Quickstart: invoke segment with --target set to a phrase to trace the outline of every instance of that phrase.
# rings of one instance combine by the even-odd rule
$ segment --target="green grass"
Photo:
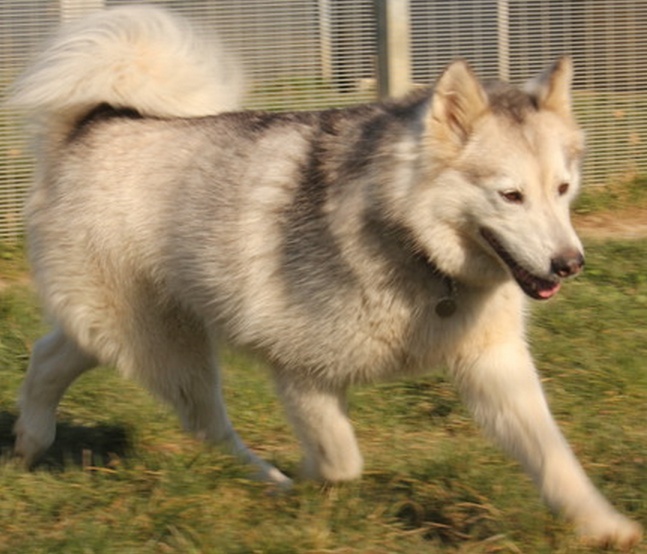
[[[11,427],[16,417],[15,400],[32,343],[44,330],[34,294],[21,277],[26,267],[20,248],[0,250],[0,276],[9,286],[0,291],[0,447],[5,462],[0,465],[0,553],[292,553],[311,552],[358,553],[595,553],[578,542],[568,525],[548,514],[527,476],[481,437],[442,372],[420,380],[390,383],[353,391],[350,409],[366,461],[366,473],[361,481],[328,489],[304,482],[290,494],[276,495],[264,485],[248,480],[244,466],[182,435],[173,415],[136,386],[106,368],[85,375],[70,390],[60,406],[57,443],[41,465],[28,473],[10,460]],[[647,403],[647,241],[589,244],[586,274],[566,285],[557,299],[533,309],[531,342],[555,416],[593,479],[618,508],[647,524],[647,430],[645,415]],[[243,357],[228,352],[225,360],[227,395],[232,418],[243,437],[265,457],[292,474],[297,470],[299,453],[263,367]]]
[[[634,208],[638,206],[647,207],[647,177],[641,176],[635,178],[626,180],[621,180],[609,183],[603,187],[583,187],[582,191],[575,204],[574,212],[581,215],[595,213],[614,211],[620,211]]]

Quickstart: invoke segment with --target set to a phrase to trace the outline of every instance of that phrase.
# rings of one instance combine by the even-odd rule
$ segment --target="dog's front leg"
[[[477,355],[463,356],[452,368],[461,391],[479,423],[506,451],[519,460],[538,485],[545,500],[552,509],[562,513],[576,525],[581,535],[599,544],[628,547],[640,541],[642,527],[617,512],[602,496],[587,477],[558,428],[550,412],[531,357],[522,340],[489,346]]]
[[[283,401],[289,418],[301,443],[305,453],[302,469],[303,478],[336,483],[356,479],[361,475],[363,463],[352,426],[347,414],[345,391],[332,389],[288,379],[288,375],[283,375],[277,381],[278,389]]]

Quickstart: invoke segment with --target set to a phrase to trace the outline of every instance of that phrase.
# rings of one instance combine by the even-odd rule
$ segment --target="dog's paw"
[[[629,550],[640,542],[643,536],[643,530],[641,525],[618,513],[608,513],[601,517],[592,518],[576,522],[578,529],[580,535],[586,543],[600,547],[607,548],[612,548],[622,550]]]
[[[15,441],[13,453],[15,457],[20,459],[27,468],[31,468],[38,461],[53,442],[55,435],[55,426],[50,425],[38,427],[38,433],[30,432],[21,416],[14,426]]]

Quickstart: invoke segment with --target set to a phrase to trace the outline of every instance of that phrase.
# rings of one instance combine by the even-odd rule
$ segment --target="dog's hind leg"
[[[213,359],[210,370],[205,374],[204,379],[199,378],[194,380],[190,385],[190,389],[184,388],[174,402],[184,427],[199,438],[215,445],[223,451],[234,456],[255,469],[254,477],[260,480],[278,484],[283,487],[291,486],[291,480],[272,465],[260,458],[247,447],[233,427],[227,413],[222,387],[220,370],[217,360]]]
[[[16,435],[15,454],[22,457],[27,465],[32,465],[54,441],[56,429],[56,409],[65,391],[81,374],[97,365],[96,359],[82,351],[75,342],[66,335],[59,327],[36,342],[33,348],[29,366],[19,399],[20,415],[14,429]]]
[[[345,396],[345,391],[329,390],[296,382],[290,382],[284,375],[278,378],[278,389],[286,408],[287,414],[305,451],[302,470],[304,478],[330,482],[348,481],[360,477],[363,466],[363,461],[351,423],[348,418]]]
[[[222,387],[221,373],[217,359],[215,345],[206,337],[200,328],[184,329],[178,324],[175,335],[156,347],[154,359],[148,359],[147,369],[139,371],[137,376],[149,390],[174,407],[185,430],[197,438],[215,446],[225,453],[230,454],[252,467],[254,471],[254,478],[288,488],[291,484],[291,480],[272,465],[261,459],[246,446],[233,427],[227,413]]]
[[[602,496],[588,478],[559,430],[549,410],[530,355],[523,341],[519,340],[487,347],[478,353],[464,353],[452,369],[462,392],[477,419],[494,439],[523,464],[538,485],[545,500],[552,509],[563,514],[575,524],[582,535],[599,544],[627,547],[638,541],[641,535],[640,526],[617,512]]]

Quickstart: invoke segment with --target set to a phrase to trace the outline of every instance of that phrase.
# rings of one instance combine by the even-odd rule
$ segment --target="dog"
[[[583,536],[597,543],[625,547],[640,541],[642,527],[615,511],[587,478],[551,416],[525,338],[526,299],[548,300],[557,293],[563,280],[582,271],[583,248],[570,223],[569,206],[578,191],[584,139],[571,107],[572,61],[566,56],[523,87],[479,80],[464,60],[451,63],[432,87],[418,89],[402,99],[341,109],[284,113],[239,110],[244,81],[231,57],[213,40],[207,40],[180,19],[158,8],[133,6],[100,12],[62,31],[13,87],[13,103],[33,116],[38,170],[25,212],[32,274],[54,329],[35,344],[20,398],[15,451],[32,465],[54,440],[56,407],[69,384],[97,364],[112,364],[175,408],[186,430],[250,463],[261,478],[288,487],[291,479],[249,450],[232,427],[225,410],[216,353],[223,340],[267,359],[287,414],[304,451],[303,476],[332,483],[359,478],[363,462],[347,412],[345,396],[350,386],[447,367],[478,423],[530,473],[549,507],[569,519]]]

